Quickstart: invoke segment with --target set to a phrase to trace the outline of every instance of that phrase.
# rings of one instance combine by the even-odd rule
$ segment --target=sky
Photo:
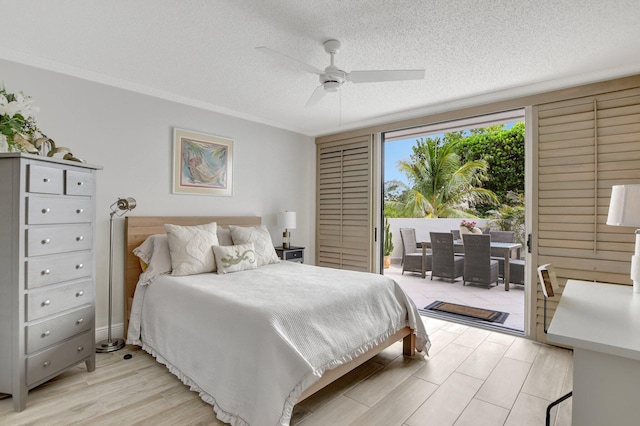
[[[414,136],[413,138],[389,142],[384,142],[384,181],[398,180],[407,184],[409,184],[405,174],[398,170],[398,162],[402,160],[409,161],[412,152],[412,148],[415,144],[417,139]],[[443,137],[443,135],[432,135],[431,138],[439,137]]]

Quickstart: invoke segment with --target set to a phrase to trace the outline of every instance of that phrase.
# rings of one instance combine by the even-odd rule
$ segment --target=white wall
[[[315,143],[310,137],[220,114],[6,61],[0,59],[0,78],[9,92],[22,91],[33,98],[40,111],[36,117],[40,129],[58,145],[71,148],[73,154],[89,163],[104,166],[98,173],[97,189],[96,294],[96,328],[106,327],[108,306],[108,281],[109,207],[118,197],[134,197],[139,205],[130,215],[259,215],[270,229],[275,245],[281,243],[281,231],[276,226],[276,212],[286,210],[297,211],[297,228],[292,231],[292,244],[306,247],[305,255],[309,263],[314,263],[315,161]],[[171,193],[172,177],[172,140],[174,127],[231,138],[234,142],[233,197],[177,195]],[[123,318],[123,218],[115,220],[115,237],[113,322],[115,336]]]

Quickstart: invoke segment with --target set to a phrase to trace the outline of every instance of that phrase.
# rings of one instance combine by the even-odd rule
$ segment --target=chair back
[[[462,234],[465,257],[465,276],[468,275],[468,271],[476,271],[474,275],[486,275],[490,272],[491,254],[491,235],[481,234]]]
[[[403,259],[406,254],[416,253],[418,252],[417,245],[415,229],[413,228],[400,228],[400,233],[402,242],[403,250]]]
[[[513,231],[490,231],[491,241],[496,242],[509,243],[513,243],[515,238],[515,232]]]
[[[453,235],[454,240],[461,240],[460,233],[459,229],[453,229],[455,230],[451,230],[451,232]]]
[[[448,265],[453,264],[454,258],[454,238],[452,233],[445,233],[431,232],[430,235],[433,260],[433,264],[444,265]]]

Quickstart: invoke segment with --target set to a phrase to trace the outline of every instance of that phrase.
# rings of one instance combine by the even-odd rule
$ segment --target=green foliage
[[[394,247],[392,240],[392,233],[390,230],[390,224],[389,224],[387,219],[385,217],[385,225],[384,246],[384,256],[390,256],[393,251]]]
[[[510,192],[524,194],[525,164],[524,158],[525,152],[525,144],[524,139],[525,133],[524,122],[518,122],[510,129],[505,129],[503,125],[471,130],[471,135],[462,139],[460,143],[458,152],[464,161],[472,161],[482,159],[488,163],[488,179],[483,187],[497,194],[501,204],[510,204],[514,201],[508,197]],[[480,210],[488,210],[492,206],[478,206]]]
[[[508,204],[503,204],[496,210],[491,210],[487,212],[491,217],[488,223],[491,228],[495,228],[500,230],[511,231],[515,231],[515,241],[523,245],[525,244],[525,216],[524,195],[509,191],[506,195]]]
[[[458,145],[460,141],[456,134],[446,134],[444,140],[437,138],[422,138],[416,141],[410,161],[400,161],[398,168],[408,176],[410,186],[396,202],[403,207],[399,209],[409,214],[404,217],[474,217],[469,212],[469,207],[477,203],[494,203],[497,199],[492,192],[482,187],[482,183],[487,179],[487,164],[483,159],[463,162],[457,152]]]

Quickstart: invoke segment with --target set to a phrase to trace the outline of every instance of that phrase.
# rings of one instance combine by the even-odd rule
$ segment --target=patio
[[[504,324],[495,324],[495,326],[522,332],[524,328],[524,286],[512,284],[508,292],[504,291],[502,283],[497,287],[488,289],[471,285],[463,286],[463,280],[459,278],[452,283],[447,280],[431,279],[429,270],[425,279],[421,278],[419,274],[407,272],[403,275],[401,266],[395,262],[390,267],[384,270],[384,275],[394,279],[412,299],[418,308],[422,309],[437,300],[480,308],[490,309],[510,313]]]

